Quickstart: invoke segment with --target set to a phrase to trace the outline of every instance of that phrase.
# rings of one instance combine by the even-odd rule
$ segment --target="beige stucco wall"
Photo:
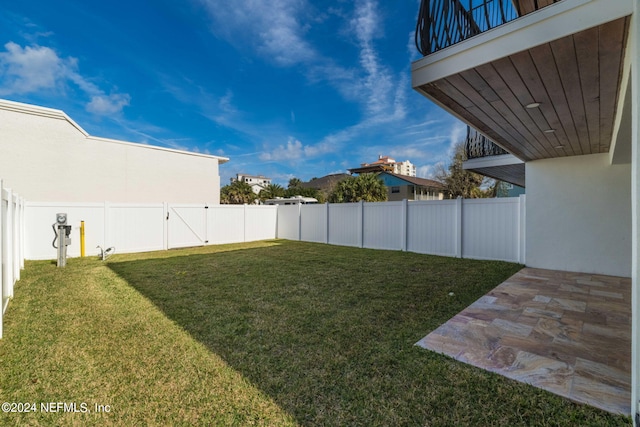
[[[127,202],[219,203],[220,180],[219,175],[219,162],[227,159],[211,156],[100,138],[90,136],[61,111],[8,102],[0,100],[0,175],[5,187],[9,187],[30,201],[96,202],[100,201]]]
[[[610,165],[608,153],[533,161],[526,163],[527,200],[526,205],[526,264],[532,267],[613,275],[629,277],[631,273],[631,164]]]

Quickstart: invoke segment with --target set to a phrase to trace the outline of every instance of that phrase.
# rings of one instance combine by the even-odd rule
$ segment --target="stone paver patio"
[[[417,343],[424,348],[448,355],[458,360],[552,392],[580,403],[588,404],[618,414],[631,415],[631,279],[627,278],[524,268]]]

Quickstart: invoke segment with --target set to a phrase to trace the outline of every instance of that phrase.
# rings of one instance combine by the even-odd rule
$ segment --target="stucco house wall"
[[[631,164],[610,165],[609,154],[601,154],[567,157],[526,162],[527,201],[526,208],[526,247],[527,265],[531,267],[631,277],[632,220],[631,211]]]
[[[135,203],[169,202],[178,203],[220,203],[220,187],[219,164],[226,162],[226,158],[90,136],[62,111],[8,101],[0,100],[0,175],[6,187],[13,187],[28,201],[81,202],[99,202],[103,201]]]

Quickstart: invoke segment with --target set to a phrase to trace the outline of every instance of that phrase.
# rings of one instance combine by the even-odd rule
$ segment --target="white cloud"
[[[304,150],[302,143],[298,140],[294,138],[290,137],[285,145],[280,145],[270,152],[266,152],[261,154],[259,158],[264,161],[283,161],[298,160],[303,156]]]
[[[304,12],[307,5],[304,1],[296,0],[276,0],[268,2],[261,0],[248,0],[242,3],[242,8],[232,4],[225,0],[201,0],[213,22],[212,31],[223,37],[232,44],[253,44],[257,52],[283,66],[290,66],[297,63],[311,61],[317,54],[313,48],[304,38],[306,28],[301,25],[301,16]]]
[[[107,94],[100,88],[78,72],[78,62],[74,57],[62,58],[52,48],[36,45],[23,47],[13,42],[9,42],[4,45],[6,50],[0,53],[0,96],[34,93],[45,90],[58,91],[63,91],[70,82],[74,84],[91,99],[86,105],[87,111],[102,115],[111,115],[121,112],[123,108],[129,104],[130,98],[129,94],[115,93]]]
[[[287,143],[279,145],[274,149],[260,154],[259,156],[260,160],[267,161],[289,161],[300,160],[308,158],[312,158],[333,151],[333,147],[331,143],[325,142],[313,145],[305,145],[297,139],[292,137],[288,137]]]
[[[34,92],[44,89],[53,89],[63,80],[73,62],[69,60],[65,63],[51,48],[36,46],[23,48],[14,42],[9,42],[4,45],[6,52],[0,52],[0,76],[2,80],[0,90],[0,95],[22,94]]]
[[[129,105],[130,97],[128,94],[119,94],[106,95],[98,95],[92,96],[91,100],[86,107],[87,111],[100,115],[110,115],[118,113],[126,106]]]

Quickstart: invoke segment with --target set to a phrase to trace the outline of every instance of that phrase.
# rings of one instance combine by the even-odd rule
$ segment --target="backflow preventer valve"
[[[67,213],[56,213],[56,222],[52,226],[55,236],[52,243],[53,247],[57,249],[57,267],[66,267],[67,248],[71,243],[70,235],[72,226],[67,224]]]

